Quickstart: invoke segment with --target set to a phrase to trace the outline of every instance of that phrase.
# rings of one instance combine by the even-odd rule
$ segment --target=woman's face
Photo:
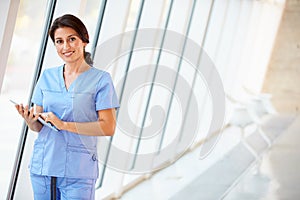
[[[81,62],[84,60],[84,50],[83,50],[87,43],[84,43],[79,36],[75,30],[69,27],[67,27],[57,28],[54,34],[54,41],[56,49],[58,54],[66,63],[70,63]]]

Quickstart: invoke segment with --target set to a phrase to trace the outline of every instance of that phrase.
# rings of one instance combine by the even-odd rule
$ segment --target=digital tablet
[[[42,124],[50,128],[55,131],[59,131],[56,127],[49,122],[46,122],[42,117],[38,117],[38,121]],[[12,100],[9,101],[11,102],[15,105],[19,105],[19,104]]]

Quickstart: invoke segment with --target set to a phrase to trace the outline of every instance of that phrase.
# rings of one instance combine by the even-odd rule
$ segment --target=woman
[[[34,145],[33,153],[30,165],[31,180],[35,199],[50,199],[51,193],[50,187],[52,179],[52,184],[56,181],[56,190],[52,192],[56,192],[56,199],[94,199],[95,193],[95,182],[98,176],[97,147],[97,136],[113,136],[116,124],[115,111],[119,106],[115,90],[110,75],[106,72],[92,67],[92,62],[89,53],[85,52],[85,48],[89,41],[89,36],[86,28],[80,19],[70,14],[59,17],[55,20],[50,28],[49,35],[54,43],[58,54],[64,62],[62,66],[46,69],[41,76],[35,88],[32,99],[34,107],[29,109],[28,106],[16,105],[18,112],[25,120],[30,129],[39,133]],[[58,132],[46,126],[44,126],[36,119],[41,115],[46,122],[50,122],[59,130]]]

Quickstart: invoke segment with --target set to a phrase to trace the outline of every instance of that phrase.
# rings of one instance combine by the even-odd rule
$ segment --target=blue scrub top
[[[64,121],[75,122],[88,122],[97,121],[98,117],[97,111],[107,109],[120,107],[110,74],[106,72],[93,67],[79,75],[73,82],[67,91],[64,81],[63,74],[63,66],[44,70],[35,88],[32,99],[32,103],[43,107],[43,112],[53,112],[59,118]],[[37,139],[35,140],[33,153],[30,165],[30,172],[34,174],[49,176],[76,178],[89,178],[96,179],[98,175],[97,148],[97,136],[86,136],[62,130],[57,133],[48,127],[43,126],[38,135]]]

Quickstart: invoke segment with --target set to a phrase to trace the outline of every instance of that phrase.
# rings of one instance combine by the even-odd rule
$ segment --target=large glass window
[[[0,119],[1,123],[0,130],[0,139],[1,143],[0,148],[0,161],[1,165],[0,176],[1,176],[0,183],[0,193],[3,195],[7,193],[18,145],[23,123],[22,119],[18,114],[13,105],[9,100],[11,99],[19,103],[27,104],[29,92],[30,92],[31,84],[35,69],[36,62],[40,44],[45,16],[46,1],[39,1],[35,2],[35,6],[32,6],[31,2],[27,0],[21,0],[19,7],[14,32],[12,38],[9,55],[0,96],[0,102],[1,106]],[[27,186],[25,190],[29,191]]]

